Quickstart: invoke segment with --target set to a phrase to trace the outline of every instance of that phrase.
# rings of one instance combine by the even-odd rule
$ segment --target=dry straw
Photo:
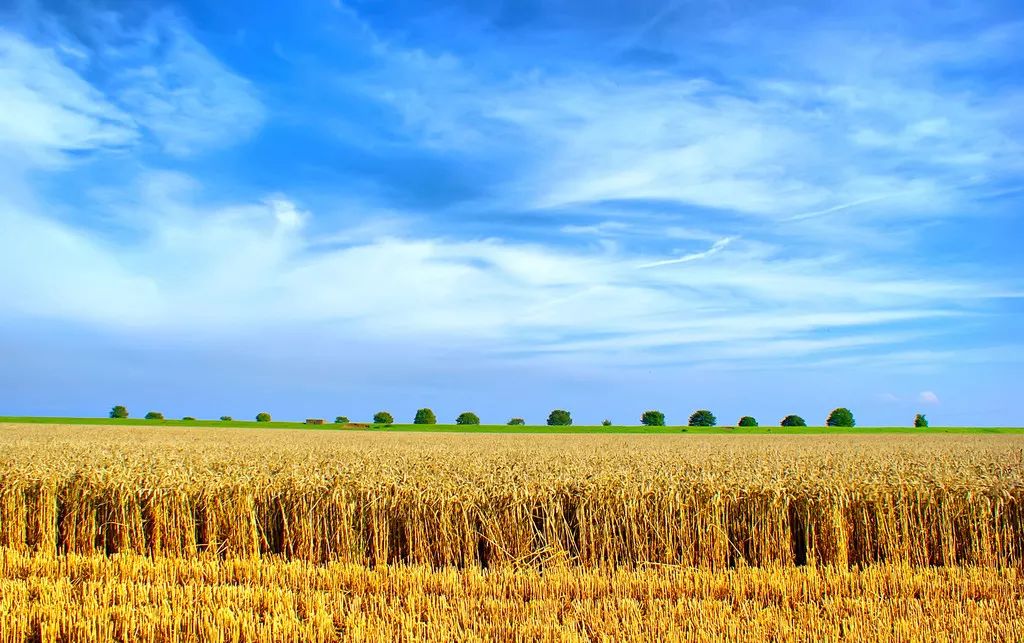
[[[155,559],[136,555],[29,555],[0,549],[0,642],[47,641],[250,641],[571,641],[908,641],[917,640],[1018,641],[1024,610],[1020,597],[1023,582],[1016,568],[931,568],[889,564],[862,568],[806,567],[739,568],[721,571],[683,567],[613,569],[510,567],[489,570],[398,566],[367,567],[340,563],[321,565],[275,558],[228,560],[209,556]]]

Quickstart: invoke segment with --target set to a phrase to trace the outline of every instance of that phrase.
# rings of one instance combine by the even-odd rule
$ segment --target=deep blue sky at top
[[[1021,424],[1017,388],[1022,372],[1024,135],[1024,8],[1013,2],[700,3],[510,2],[431,3],[326,1],[285,3],[5,3],[0,14],[0,414],[101,414],[114,403],[176,415],[366,416],[385,407],[401,419],[428,404],[444,419],[471,408],[493,423],[517,414],[539,423],[553,407],[569,407],[580,422],[634,422],[645,408],[660,408],[677,423],[696,407],[709,407],[728,423],[749,412],[767,424],[792,411],[818,423],[834,405],[851,406],[862,424],[905,424],[919,411],[945,424]]]

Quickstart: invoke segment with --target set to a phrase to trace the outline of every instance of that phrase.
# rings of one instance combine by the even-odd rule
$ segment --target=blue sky
[[[748,413],[769,424],[794,411],[819,424],[833,406],[851,406],[860,424],[907,424],[922,411],[936,424],[1021,424],[1024,161],[1024,9],[1016,2],[793,3],[297,2],[283,4],[4,3],[0,26],[0,414],[101,415],[114,403],[183,416],[365,417],[382,408],[408,419],[419,406],[432,406],[442,420],[473,409],[488,423],[519,415],[540,423],[551,408],[569,408],[578,422],[636,422],[644,408],[659,408],[678,424],[695,408],[709,407],[726,423]]]

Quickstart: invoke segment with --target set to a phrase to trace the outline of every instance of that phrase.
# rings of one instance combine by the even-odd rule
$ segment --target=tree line
[[[838,407],[830,412],[825,422],[826,427],[855,427],[856,423],[853,414],[848,408]],[[689,415],[688,426],[695,427],[712,427],[717,425],[717,417],[708,409],[700,409]],[[563,409],[555,409],[549,414],[546,424],[550,426],[570,426],[573,422],[570,412]],[[641,414],[640,421],[643,426],[666,426],[665,413],[657,410],[648,410]],[[417,410],[413,418],[413,424],[435,425],[438,419],[431,408],[422,408]],[[477,425],[481,423],[478,415],[470,411],[464,411],[455,418],[455,425]],[[806,421],[798,415],[790,414],[781,419],[780,427],[807,427]],[[389,411],[379,411],[373,417],[373,424],[382,425],[391,425],[396,422]],[[117,405],[111,408],[109,417],[119,419],[129,418],[129,413],[125,405]],[[737,427],[759,427],[757,419],[751,416],[742,416],[737,423]],[[914,419],[913,426],[920,428],[928,427],[927,418],[922,414],[917,414]],[[150,411],[143,417],[147,420],[165,420],[162,412]],[[268,412],[260,412],[255,416],[256,422],[270,422],[272,418]],[[521,426],[527,424],[522,417],[512,417],[506,424],[510,426]],[[345,416],[336,416],[335,424],[351,424],[349,418]],[[233,421],[232,416],[220,416],[221,421]],[[611,420],[605,419],[601,425],[612,426]],[[185,416],[182,420],[195,421],[195,417]]]

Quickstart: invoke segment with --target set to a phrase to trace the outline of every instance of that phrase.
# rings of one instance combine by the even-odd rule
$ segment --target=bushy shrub
[[[914,421],[914,428],[927,428],[929,425],[927,418],[924,414],[916,414]]]
[[[337,416],[335,420],[336,425],[337,424],[349,424],[350,422],[349,418],[345,416]]]
[[[805,420],[801,417],[797,415],[787,415],[781,422],[781,426],[786,427],[807,427]]]
[[[390,425],[394,423],[393,416],[389,412],[385,411],[381,411],[374,414],[373,419],[373,423],[376,424]]]
[[[150,411],[144,416],[146,420],[164,420],[164,416],[161,412],[155,411]]]
[[[750,416],[744,416],[739,419],[737,426],[742,427],[758,427],[758,422],[754,417]]]
[[[694,412],[689,418],[688,425],[692,427],[711,427],[717,425],[717,418],[708,410],[702,409]]]
[[[224,415],[220,417],[221,422],[222,421],[233,421],[233,420],[232,416]]]
[[[603,425],[601,426],[611,426],[612,424],[611,420],[609,419],[604,419],[601,424]]]
[[[110,418],[120,419],[124,419],[129,417],[128,411],[126,407],[122,405],[113,406],[109,414]]]
[[[826,421],[826,425],[830,427],[855,427],[855,421],[852,412],[848,409],[844,407],[840,407],[831,411]]]
[[[256,419],[257,422],[270,422],[272,418],[268,412],[261,412],[257,414]]]
[[[656,410],[649,410],[642,413],[641,418],[641,423],[646,426],[665,426],[665,414]]]
[[[525,420],[519,417],[515,417],[510,419],[507,423],[507,425],[512,426],[521,426],[525,425]]]
[[[181,419],[184,421],[196,421],[196,418],[191,416],[185,416]]]
[[[569,411],[560,409],[556,409],[551,412],[547,420],[547,425],[552,426],[568,426],[572,424],[571,416]]]
[[[413,422],[415,424],[436,424],[436,417],[434,412],[429,408],[421,408],[416,411]]]
[[[480,419],[475,413],[466,411],[460,414],[456,419],[456,425],[480,425]]]

